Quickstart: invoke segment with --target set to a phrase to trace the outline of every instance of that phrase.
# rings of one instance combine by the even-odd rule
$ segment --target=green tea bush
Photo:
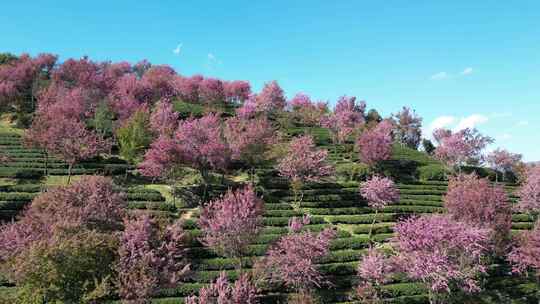
[[[447,169],[442,165],[436,164],[432,164],[430,165],[422,166],[418,168],[417,168],[419,179],[423,181],[443,181],[447,180],[448,174],[450,173],[448,169]]]

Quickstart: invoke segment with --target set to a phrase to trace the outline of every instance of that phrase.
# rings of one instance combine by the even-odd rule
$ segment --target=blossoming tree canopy
[[[477,276],[486,272],[485,256],[489,251],[489,240],[490,230],[471,226],[464,223],[456,221],[445,215],[432,215],[430,216],[414,217],[398,223],[395,227],[396,236],[395,241],[402,269],[410,278],[419,280],[426,283],[432,292],[438,293],[443,292],[449,292],[454,288],[458,288],[468,292],[476,292],[480,290],[480,284]]]
[[[360,152],[360,159],[365,163],[372,166],[381,161],[390,159],[392,152],[392,135],[393,123],[388,120],[384,120],[372,129],[366,130],[360,135],[357,141],[357,146]]]
[[[224,196],[205,205],[201,212],[198,222],[203,231],[203,235],[201,239],[202,243],[210,247],[219,254],[229,257],[238,257],[246,251],[247,247],[253,239],[260,231],[262,221],[262,217],[264,210],[262,200],[256,195],[253,187],[249,185],[244,188],[234,191],[229,190]]]

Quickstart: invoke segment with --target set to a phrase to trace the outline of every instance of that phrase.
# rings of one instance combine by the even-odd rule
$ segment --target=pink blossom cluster
[[[154,132],[160,136],[172,136],[178,125],[179,114],[173,110],[173,106],[171,102],[167,100],[163,100],[157,103],[150,117],[150,125]]]
[[[364,131],[359,137],[356,144],[359,150],[360,158],[363,162],[369,165],[374,165],[381,161],[390,159],[392,152],[392,136],[393,124],[388,120],[384,120],[372,129]]]
[[[528,169],[526,173],[526,179],[519,189],[517,193],[520,198],[516,209],[523,211],[533,213],[540,213],[540,166],[537,165]]]
[[[508,256],[508,260],[512,263],[514,272],[519,273],[523,273],[530,269],[534,270],[539,276],[540,264],[540,221],[537,221],[534,228],[530,231],[523,231],[518,237],[517,246],[513,248]]]
[[[330,242],[336,236],[336,232],[332,229],[328,228],[317,234],[308,231],[300,232],[298,228],[301,220],[292,220],[289,229],[291,233],[281,238],[267,253],[266,257],[261,260],[256,268],[271,282],[278,283],[282,283],[287,287],[291,288],[296,291],[304,292],[309,290],[314,287],[319,287],[326,283],[325,279],[316,267],[316,263],[330,253]]]
[[[514,166],[521,161],[523,155],[519,154],[515,154],[499,148],[493,151],[488,155],[486,159],[488,163],[493,169],[505,172],[511,171]]]
[[[479,178],[474,174],[468,175],[459,175],[449,181],[448,190],[445,196],[443,197],[444,205],[450,215],[455,219],[476,227],[489,229],[493,232],[490,236],[495,244],[498,251],[500,252],[504,251],[506,246],[512,224],[512,208],[507,195],[503,187],[498,185],[492,186],[488,180]]]
[[[40,82],[46,79],[47,75],[51,72],[56,62],[57,58],[56,56],[49,54],[41,54],[34,58],[31,57],[27,54],[22,54],[20,57],[7,64],[0,66],[0,104],[8,104],[14,99],[19,99],[28,96],[36,97],[40,86]]]
[[[259,299],[258,290],[250,280],[247,274],[242,274],[234,283],[230,283],[227,278],[225,272],[221,272],[216,281],[209,285],[204,287],[199,290],[199,296],[191,296],[186,299],[186,304],[255,304],[260,302]]]
[[[311,136],[306,135],[293,139],[290,143],[288,153],[285,157],[281,159],[277,167],[281,176],[285,177],[294,182],[315,182],[319,181],[325,177],[330,176],[333,172],[333,168],[327,161],[328,152],[325,150],[317,149]]]
[[[377,176],[373,176],[365,182],[360,185],[360,192],[361,196],[367,200],[370,207],[380,210],[387,206],[389,204],[397,202],[399,199],[399,192],[392,180],[386,177]]]
[[[457,132],[453,133],[447,130],[434,130],[434,136],[439,143],[439,145],[435,151],[435,156],[449,165],[456,166],[460,166],[472,160],[483,160],[482,151],[487,145],[493,142],[492,138],[479,134],[477,130],[467,128]]]
[[[356,105],[356,97],[341,96],[337,102],[333,112],[329,115],[321,117],[321,126],[329,129],[333,135],[333,139],[335,143],[342,143],[351,136],[354,132],[359,130],[365,123],[365,111],[366,105],[363,101]]]
[[[118,270],[118,290],[122,299],[134,303],[145,303],[150,300],[160,288],[173,286],[188,273],[189,267],[185,259],[186,251],[183,245],[185,241],[185,236],[180,222],[169,225],[161,236],[156,223],[146,215],[141,218],[128,221],[120,238]]]
[[[180,122],[172,138],[162,137],[158,138],[151,146],[145,155],[144,160],[138,167],[143,175],[157,177],[166,175],[171,168],[180,165],[190,166],[199,169],[203,175],[210,169],[220,169],[225,168],[228,160],[229,150],[224,138],[223,138],[220,118],[214,114],[209,114],[198,119],[189,119]]]
[[[234,191],[229,190],[226,194],[204,206],[199,217],[198,223],[204,233],[200,241],[218,253],[227,257],[236,257],[245,252],[250,242],[260,231],[260,227],[262,223],[262,217],[264,210],[262,200],[258,198],[253,187],[249,185],[242,189]]]
[[[16,257],[31,247],[35,242],[48,241],[54,241],[54,236],[65,231],[92,230],[107,232],[118,230],[121,226],[127,205],[124,195],[119,193],[115,190],[111,180],[105,177],[93,176],[86,176],[68,186],[57,187],[44,192],[35,198],[29,208],[25,210],[21,218],[17,221],[0,227],[0,261]]]
[[[407,107],[403,107],[401,111],[393,115],[394,123],[395,126],[394,131],[394,135],[399,142],[413,149],[417,149],[420,143],[421,139],[422,131],[421,132],[422,124],[422,118],[415,113],[414,111]]]
[[[479,228],[454,220],[448,216],[442,215],[433,215],[431,216],[413,217],[397,224],[394,229],[396,236],[393,240],[398,251],[398,260],[401,266],[401,270],[406,273],[409,277],[426,283],[433,292],[449,292],[455,286],[469,292],[480,291],[479,276],[486,272],[485,258],[489,250],[490,230]]]
[[[266,117],[247,119],[239,117],[233,117],[226,120],[224,131],[224,135],[228,144],[231,154],[231,158],[234,160],[242,160],[252,166],[253,166],[259,161],[264,158],[265,153],[269,147],[277,142],[277,137],[274,128]]]

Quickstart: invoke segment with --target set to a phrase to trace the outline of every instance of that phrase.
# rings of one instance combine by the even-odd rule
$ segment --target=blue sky
[[[292,1],[147,1],[144,5],[133,1],[4,1],[0,15],[0,51],[39,53],[50,52],[60,55],[62,59],[87,55],[96,60],[127,60],[133,62],[145,58],[154,63],[170,64],[182,74],[190,75],[197,73],[229,79],[249,80],[257,91],[265,81],[277,79],[289,96],[300,91],[310,94],[313,98],[334,101],[343,94],[356,96],[386,115],[396,111],[403,105],[411,106],[423,117],[426,130],[434,126],[474,126],[497,140],[496,145],[524,154],[526,160],[540,160],[540,17],[540,1]]]

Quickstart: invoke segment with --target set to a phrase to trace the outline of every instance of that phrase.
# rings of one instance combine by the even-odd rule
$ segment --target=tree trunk
[[[48,176],[48,154],[46,150],[45,153],[45,176]]]
[[[68,186],[70,184],[71,176],[72,166],[74,165],[70,164],[68,166],[68,177],[67,182]]]
[[[368,240],[370,247],[371,245],[371,238],[374,225],[377,219],[378,212],[377,208],[375,211],[375,215],[371,225],[370,228],[368,236]]]

